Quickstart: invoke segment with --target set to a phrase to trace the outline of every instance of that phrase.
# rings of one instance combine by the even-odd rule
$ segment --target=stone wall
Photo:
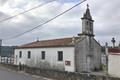
[[[120,78],[116,78],[112,77],[104,76],[93,75],[85,73],[84,74],[82,73],[83,74],[79,73],[66,72],[62,71],[50,70],[45,70],[37,68],[24,67],[24,69],[23,70],[28,73],[31,74],[45,77],[50,78],[52,78],[56,80],[120,80]],[[3,66],[9,68],[13,70],[18,70],[19,68],[19,67],[15,65],[5,64],[0,64],[0,66]]]
[[[120,78],[116,78],[107,76],[104,76],[94,75],[86,73],[79,73],[67,72],[61,71],[49,70],[45,70],[34,68],[26,67],[25,71],[28,73],[35,75],[43,76],[48,78],[52,78],[58,80],[120,80]]]
[[[17,71],[18,71],[18,67],[19,66],[10,64],[0,63],[0,66],[10,69]]]

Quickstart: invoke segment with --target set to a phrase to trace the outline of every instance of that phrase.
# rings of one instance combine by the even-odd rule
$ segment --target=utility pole
[[[0,39],[0,61],[1,63],[2,51],[2,39]]]
[[[120,40],[118,46],[120,49]]]
[[[2,45],[2,39],[0,39],[0,55],[1,57]]]

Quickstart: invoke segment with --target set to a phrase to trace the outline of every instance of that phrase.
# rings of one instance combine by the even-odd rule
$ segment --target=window
[[[45,58],[45,51],[41,51],[41,56],[43,61]]]
[[[89,22],[87,20],[86,24],[89,25]]]
[[[31,57],[31,51],[28,51],[28,59],[32,58]]]
[[[90,23],[90,31],[93,31],[93,25],[94,24]]]
[[[63,51],[58,51],[58,61],[63,61]]]
[[[22,51],[20,51],[19,54],[19,58],[22,58]]]

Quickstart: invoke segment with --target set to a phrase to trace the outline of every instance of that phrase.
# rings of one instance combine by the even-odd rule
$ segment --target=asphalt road
[[[48,79],[46,78],[33,75],[30,75],[23,72],[17,72],[9,70],[10,69],[0,67],[0,80],[50,80],[52,79]]]

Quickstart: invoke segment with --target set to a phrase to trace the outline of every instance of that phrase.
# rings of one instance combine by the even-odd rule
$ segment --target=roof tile
[[[66,38],[58,39],[46,40],[38,41],[27,44],[17,47],[17,49],[26,48],[38,48],[51,47],[67,47],[74,46],[73,40],[73,36],[72,38]],[[78,39],[78,37],[75,37],[75,39]]]

